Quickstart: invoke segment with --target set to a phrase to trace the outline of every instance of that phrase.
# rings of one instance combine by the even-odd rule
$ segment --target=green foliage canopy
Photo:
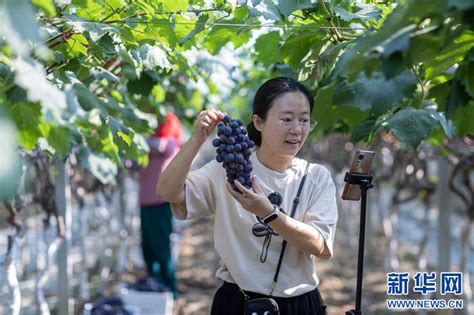
[[[9,135],[18,135],[18,144],[26,151],[38,148],[63,159],[75,151],[83,161],[90,160],[89,155],[121,165],[129,158],[141,164],[147,163],[147,146],[143,138],[152,131],[154,119],[173,107],[181,118],[191,124],[195,115],[221,93],[220,80],[212,79],[213,74],[205,62],[189,58],[197,55],[220,58],[223,49],[232,50],[243,58],[226,73],[233,83],[234,90],[220,98],[222,108],[249,114],[248,97],[262,80],[275,75],[292,75],[305,82],[315,92],[317,105],[314,114],[321,132],[352,132],[352,142],[371,141],[378,132],[390,132],[410,147],[417,148],[422,141],[474,132],[474,35],[472,17],[474,6],[473,1],[453,0],[354,1],[340,0],[243,1],[157,0],[56,1],[50,0],[4,0],[0,6],[0,119],[10,122]],[[3,146],[16,146],[4,133],[1,139]],[[96,174],[100,178],[108,178],[103,174]]]

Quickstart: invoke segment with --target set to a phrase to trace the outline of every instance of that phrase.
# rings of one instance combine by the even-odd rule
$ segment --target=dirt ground
[[[220,284],[216,279],[214,274],[219,264],[219,259],[213,248],[212,229],[212,218],[206,218],[194,222],[183,231],[177,274],[181,296],[176,305],[174,315],[209,314],[212,298],[217,288]],[[345,233],[344,229],[338,228],[335,246],[335,257],[330,261],[319,260],[317,264],[317,270],[321,280],[319,288],[325,302],[328,306],[328,315],[340,315],[353,308],[355,299],[357,266],[357,234],[354,239]],[[390,314],[385,308],[386,292],[386,275],[382,269],[382,256],[365,265],[362,308],[365,314]]]

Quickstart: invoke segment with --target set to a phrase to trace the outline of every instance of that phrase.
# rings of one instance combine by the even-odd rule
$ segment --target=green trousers
[[[171,254],[170,235],[172,232],[172,213],[169,202],[161,205],[141,207],[141,225],[142,249],[144,258],[149,274],[153,276],[156,280],[170,288],[175,299],[179,296],[176,285],[175,272],[175,263]]]

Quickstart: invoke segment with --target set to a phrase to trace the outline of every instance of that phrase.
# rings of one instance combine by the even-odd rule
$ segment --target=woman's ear
[[[253,114],[252,119],[254,125],[257,130],[261,132],[263,127],[263,121],[257,114]]]

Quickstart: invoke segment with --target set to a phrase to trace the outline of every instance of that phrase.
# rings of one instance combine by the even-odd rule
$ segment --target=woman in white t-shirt
[[[211,314],[243,314],[245,302],[251,299],[271,296],[278,304],[281,314],[325,314],[325,307],[317,288],[319,280],[315,270],[315,258],[329,259],[333,254],[333,244],[337,219],[336,190],[329,171],[321,165],[309,163],[295,156],[316,124],[310,119],[314,103],[313,97],[306,87],[294,79],[283,77],[267,80],[259,89],[254,98],[252,120],[247,127],[249,138],[255,142],[257,148],[250,157],[253,167],[251,180],[252,188],[248,189],[236,181],[236,185],[240,193],[233,190],[227,181],[225,171],[217,161],[212,161],[195,171],[190,172],[190,167],[202,144],[226,114],[213,109],[202,111],[197,118],[193,135],[171,162],[160,178],[156,193],[171,203],[173,212],[178,219],[187,219],[213,215],[215,248],[223,263],[215,275],[224,282],[214,297]],[[306,170],[307,174],[294,216],[290,217],[294,201]],[[287,244],[275,286],[274,278],[281,252],[283,239]],[[269,233],[263,235],[254,230],[259,219],[267,224]],[[279,206],[273,205],[270,199]]]

